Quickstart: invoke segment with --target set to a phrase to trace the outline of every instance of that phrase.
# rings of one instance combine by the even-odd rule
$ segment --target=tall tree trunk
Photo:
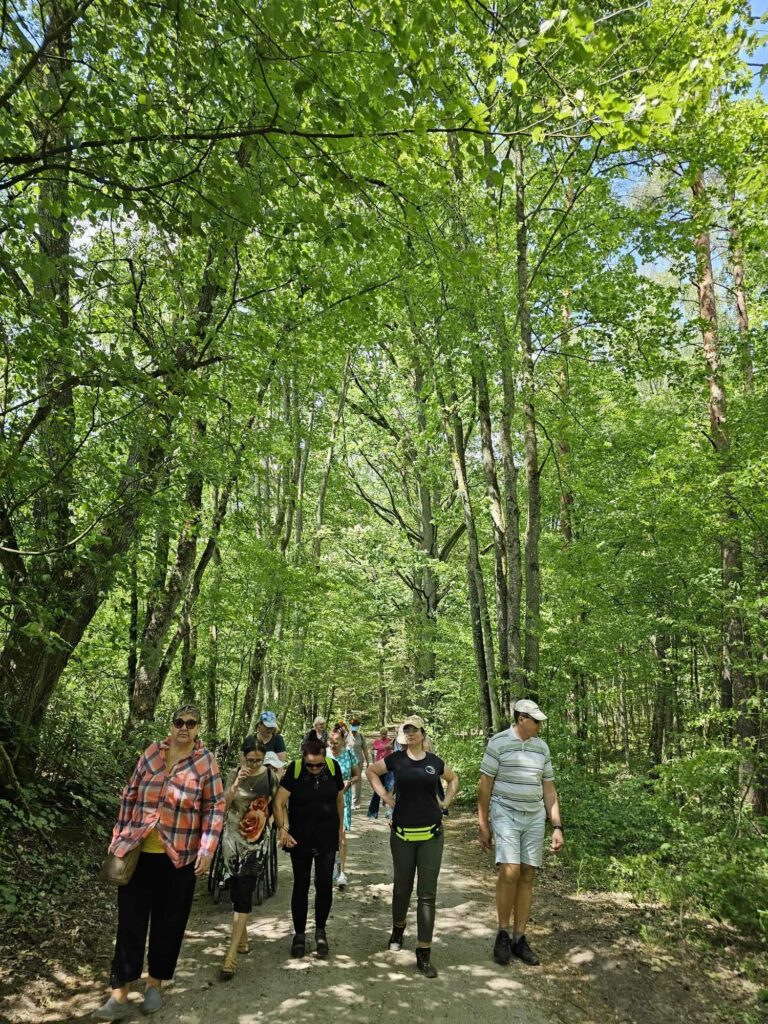
[[[478,349],[475,354],[474,377],[478,394],[478,416],[480,424],[483,468],[493,527],[495,597],[501,702],[506,712],[509,707],[509,699],[508,609],[505,525],[493,443],[493,433],[487,375],[484,354]]]
[[[746,624],[740,606],[743,583],[743,567],[739,509],[730,483],[732,442],[728,425],[725,385],[721,365],[721,355],[714,279],[709,230],[704,226],[696,236],[694,242],[697,262],[697,288],[704,360],[708,374],[710,438],[716,454],[718,472],[721,476],[724,509],[721,542],[721,566],[723,590],[724,618],[721,681],[721,700],[724,708],[735,708],[737,733],[745,753],[742,775],[745,784],[754,785],[756,748],[760,743],[760,722],[750,704],[755,691],[754,683],[748,671],[749,659],[749,639]],[[704,224],[707,213],[707,191],[703,173],[699,171],[692,187],[697,215]]]
[[[511,696],[504,710],[508,720],[511,716],[511,697],[518,698],[523,695],[525,689],[521,645],[521,612],[523,596],[522,557],[520,538],[520,512],[518,494],[518,469],[515,460],[512,425],[515,411],[515,394],[513,372],[509,362],[509,345],[501,355],[501,367],[503,402],[501,418],[501,445],[504,487],[505,536],[507,579],[506,593],[508,603],[506,617],[508,633],[507,646]]]
[[[527,496],[527,514],[525,538],[525,636],[524,669],[527,694],[535,700],[538,696],[538,681],[540,650],[540,631],[541,595],[539,558],[540,522],[540,474],[536,422],[533,337],[528,296],[529,273],[528,260],[528,232],[525,191],[524,160],[522,142],[516,141],[513,147],[515,174],[515,208],[517,253],[516,272],[518,319],[522,344],[522,386]]]

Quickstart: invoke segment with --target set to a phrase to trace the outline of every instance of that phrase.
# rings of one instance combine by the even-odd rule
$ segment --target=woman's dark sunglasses
[[[189,719],[175,718],[172,723],[176,729],[180,729],[184,728],[191,729],[197,727],[198,721],[194,719]]]
[[[307,769],[311,771],[318,771],[325,767],[325,761],[318,763],[312,763],[305,760],[304,764]]]

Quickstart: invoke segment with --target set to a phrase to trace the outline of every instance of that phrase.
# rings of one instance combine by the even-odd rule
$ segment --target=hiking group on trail
[[[263,711],[254,734],[243,741],[238,764],[223,785],[216,759],[200,740],[200,710],[190,703],[173,712],[170,735],[145,749],[124,792],[107,859],[118,867],[118,926],[108,1000],[92,1015],[99,1020],[122,1020],[129,1016],[128,987],[141,977],[146,950],[148,974],[141,1010],[150,1015],[163,1006],[162,982],[173,978],[192,903],[196,879],[208,872],[219,842],[233,910],[231,938],[218,974],[222,982],[235,978],[238,954],[249,952],[247,927],[260,872],[266,868],[270,835],[290,857],[293,879],[291,957],[306,956],[310,882],[314,870],[314,949],[320,959],[331,952],[326,928],[335,886],[346,888],[346,835],[352,828],[352,810],[359,807],[363,765],[373,792],[367,816],[375,820],[383,803],[389,823],[393,881],[389,951],[403,949],[412,892],[416,884],[416,969],[426,978],[438,977],[431,956],[444,837],[443,819],[459,791],[459,776],[433,751],[422,717],[406,716],[393,738],[384,726],[369,752],[359,719],[337,721],[328,733],[324,717],[318,716],[302,740],[299,757],[289,762],[275,712]],[[551,851],[556,853],[563,847],[563,830],[549,749],[538,733],[547,717],[532,699],[515,702],[513,725],[489,739],[481,762],[477,804],[480,846],[495,850],[498,928],[492,959],[507,966],[513,956],[532,966],[540,962],[525,938],[536,869],[541,867],[547,817],[552,825]]]

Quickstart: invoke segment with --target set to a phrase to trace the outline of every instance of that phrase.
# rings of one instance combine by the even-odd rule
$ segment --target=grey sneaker
[[[142,1005],[142,1011],[146,1014],[152,1014],[160,1010],[163,1005],[163,997],[160,989],[154,986],[151,986],[146,988],[144,999]]]
[[[120,1002],[114,996],[110,996],[106,1003],[96,1010],[92,1015],[93,1019],[108,1021],[117,1021],[125,1019],[131,1014],[132,1009],[129,1002]]]

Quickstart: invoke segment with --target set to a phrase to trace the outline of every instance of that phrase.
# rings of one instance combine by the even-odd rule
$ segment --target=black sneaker
[[[496,963],[503,965],[509,964],[512,953],[512,943],[507,929],[499,929],[495,941],[493,949],[493,957]]]
[[[416,961],[418,971],[428,978],[436,978],[438,974],[437,970],[431,962],[431,948],[416,948]]]
[[[329,950],[329,946],[326,935],[326,929],[316,928],[315,933],[316,952],[318,958],[324,958],[328,956]]]
[[[298,958],[305,956],[306,946],[305,933],[296,933],[293,938],[291,949],[291,957]]]
[[[404,933],[405,927],[393,926],[392,932],[389,939],[388,945],[389,951],[399,951],[403,948],[404,942]]]
[[[528,944],[524,935],[511,945],[511,952],[525,963],[533,966],[540,965],[540,960],[532,950]]]

